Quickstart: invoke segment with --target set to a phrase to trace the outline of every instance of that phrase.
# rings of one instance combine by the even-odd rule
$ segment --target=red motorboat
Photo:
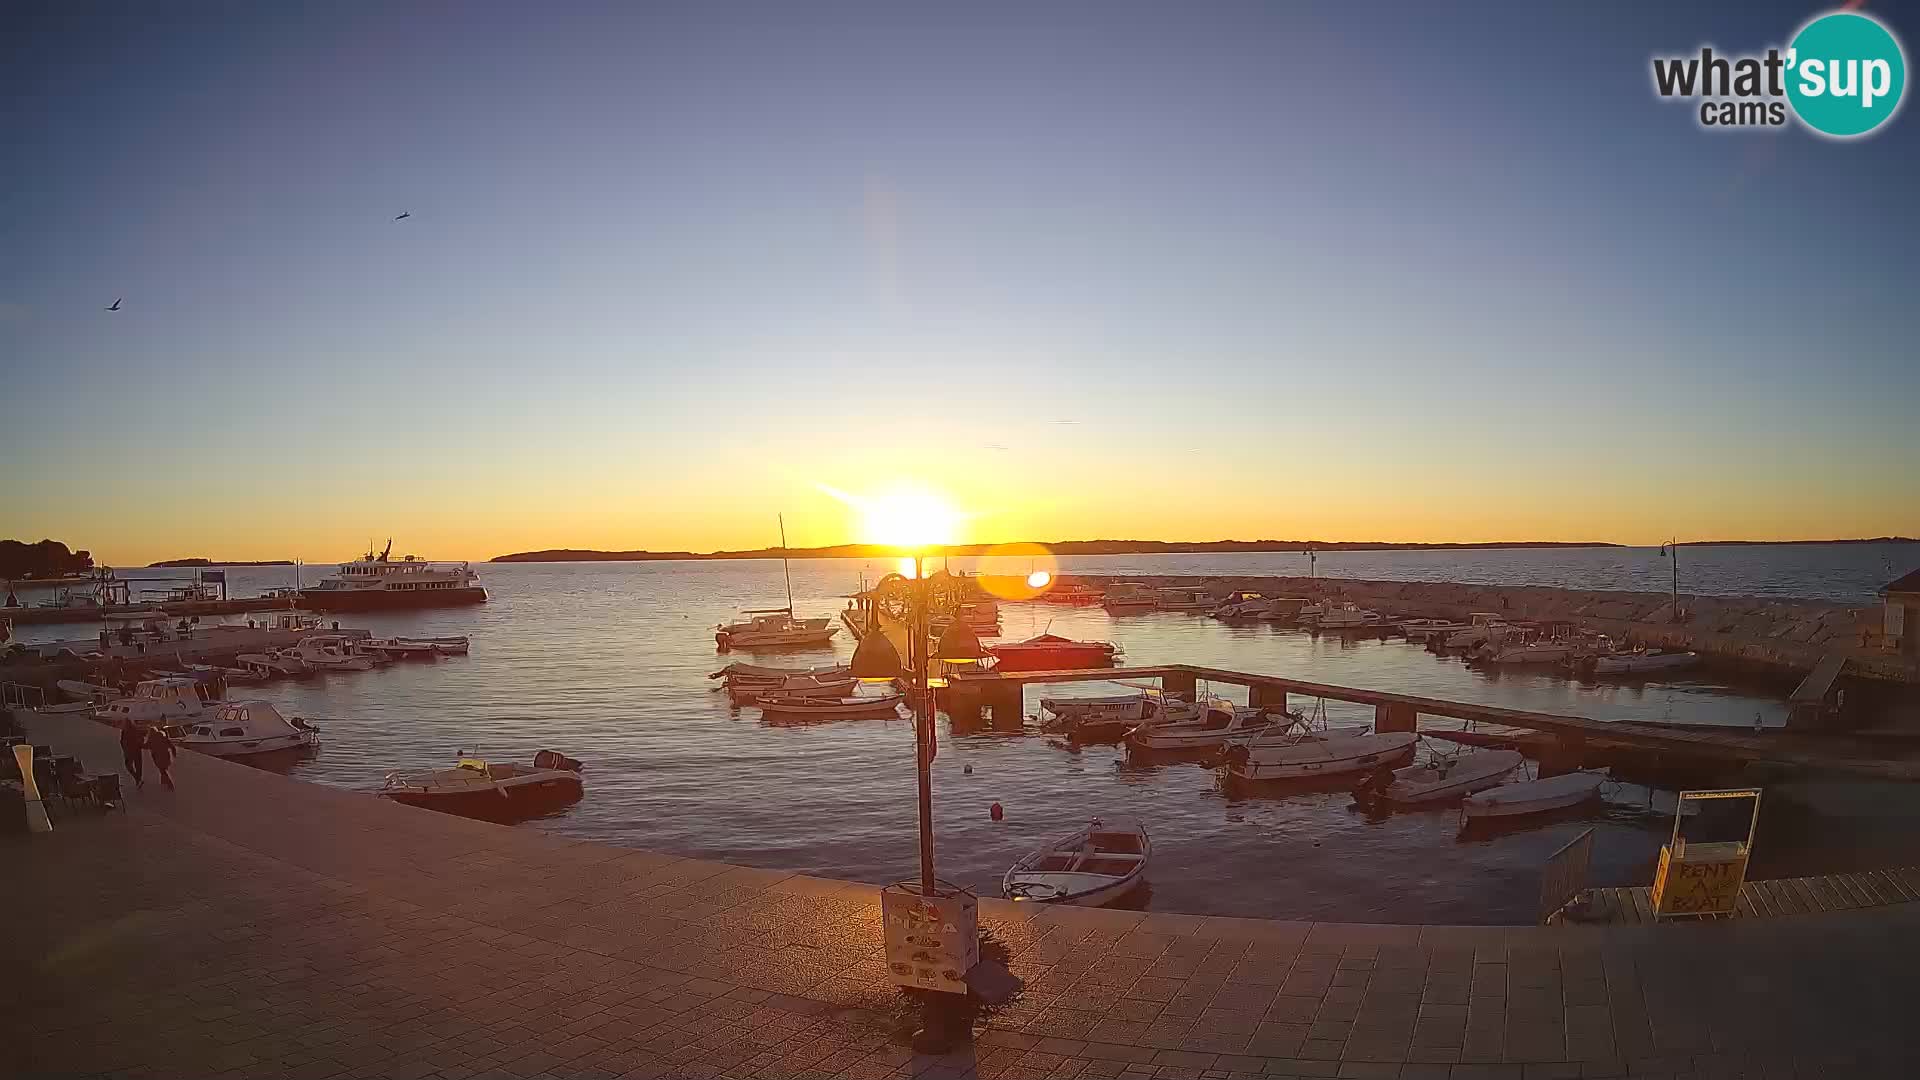
[[[1119,650],[1112,643],[1074,640],[1051,634],[1043,634],[1025,641],[992,646],[985,650],[997,658],[997,671],[1037,671],[1075,669],[1111,666]]]

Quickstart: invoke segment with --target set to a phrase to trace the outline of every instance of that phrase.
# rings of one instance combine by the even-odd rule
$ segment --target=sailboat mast
[[[778,515],[781,541],[782,558],[788,603],[788,613],[791,618],[793,614],[793,600],[791,584],[790,568],[788,562],[788,553],[787,540],[784,528],[784,513]]]

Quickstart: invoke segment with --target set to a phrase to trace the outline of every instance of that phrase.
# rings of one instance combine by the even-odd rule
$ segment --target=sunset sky
[[[1920,534],[1919,121],[1910,108],[1874,139],[1837,144],[1790,131],[1710,133],[1649,89],[1650,55],[1779,46],[1816,7],[1803,4],[1488,5],[1461,19],[1449,4],[692,5],[64,5],[10,10],[0,48],[0,140],[9,158],[0,230],[0,537],[60,539],[118,564],[181,556],[339,560],[390,534],[401,549],[449,559],[559,546],[704,550],[773,544],[778,511],[796,547],[862,540],[859,510],[830,495],[929,492],[963,510],[961,540],[1305,538],[1400,541],[1750,539]]]

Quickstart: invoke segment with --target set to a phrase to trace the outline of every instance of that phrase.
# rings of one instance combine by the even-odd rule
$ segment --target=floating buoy
[[[990,816],[992,820],[999,821],[1003,819],[1003,807],[997,802],[993,802],[990,807]]]
[[[967,775],[971,775],[973,771],[973,768],[971,764],[966,764],[963,769],[963,774]]]

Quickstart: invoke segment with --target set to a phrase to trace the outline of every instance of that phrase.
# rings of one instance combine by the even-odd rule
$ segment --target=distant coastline
[[[1531,549],[1550,548],[1599,548],[1623,546],[1598,542],[1385,543],[1381,542],[1235,541],[1180,542],[1126,540],[1088,540],[1037,544],[1055,555],[1095,555],[1270,552],[1347,551]],[[628,550],[550,549],[501,555],[489,560],[494,563],[731,560],[779,558],[783,554],[779,547],[709,552]],[[794,559],[889,558],[912,554],[907,549],[886,545],[851,544],[786,550],[785,555]],[[923,553],[929,556],[976,556],[1037,546],[1027,541],[1019,544],[968,544],[930,547]]]
[[[1183,542],[1128,540],[1089,540],[1046,543],[969,544],[931,547],[923,553],[931,557],[944,555],[970,557],[1038,546],[1057,556],[1216,553],[1286,553],[1360,551],[1420,551],[1625,548],[1633,545],[1602,542],[1500,542],[1466,543],[1329,542],[1263,540]],[[500,555],[488,561],[496,563],[713,561],[781,558],[782,552],[778,547],[707,552],[634,550],[546,549]],[[789,549],[784,554],[793,559],[891,558],[912,554],[906,549],[885,545],[849,544]],[[1682,541],[1682,547],[1737,546],[1853,545],[1897,543],[1920,544],[1920,539],[1898,536],[1872,538],[1778,541]]]
[[[146,568],[176,568],[288,566],[294,565],[292,560],[242,561],[216,561],[205,558],[186,558],[149,563]]]

